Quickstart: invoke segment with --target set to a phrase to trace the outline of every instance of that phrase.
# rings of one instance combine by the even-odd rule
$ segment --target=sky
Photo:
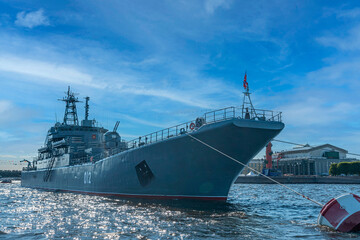
[[[112,129],[117,120],[121,121],[118,131],[123,138],[127,140],[201,116],[204,112],[229,106],[240,106],[242,102],[242,81],[246,70],[254,108],[281,111],[286,127],[276,139],[312,145],[329,143],[355,153],[360,153],[360,2],[356,1],[264,0],[253,1],[197,0],[188,1],[136,0],[36,1],[0,0],[0,169],[20,169],[19,160],[36,156],[38,150],[44,143],[46,132],[56,121],[61,121],[64,113],[64,103],[57,100],[64,96],[68,86],[77,93],[80,101],[86,96],[90,96],[90,119],[94,118],[105,128]],[[283,143],[273,142],[273,149],[277,151],[293,147]],[[84,103],[77,103],[79,119],[84,119]]]

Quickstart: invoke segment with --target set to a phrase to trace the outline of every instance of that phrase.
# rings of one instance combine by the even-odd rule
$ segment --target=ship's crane
[[[120,121],[116,121],[113,131],[114,132],[116,132],[120,123]]]
[[[20,161],[20,163],[23,162],[27,162],[28,164],[28,168],[31,168],[31,162],[28,160],[24,159]]]

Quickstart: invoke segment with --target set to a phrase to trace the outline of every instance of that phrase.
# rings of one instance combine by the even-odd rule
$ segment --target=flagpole
[[[243,84],[243,88],[244,86],[245,90],[243,93],[244,95],[242,107],[242,116],[244,119],[244,112],[245,114],[245,119],[246,117],[247,116],[252,117],[254,114],[256,118],[257,116],[257,115],[252,103],[250,96],[249,86],[247,80],[247,71],[245,71],[244,79]],[[249,109],[244,105],[248,104],[250,108],[250,112],[249,114]],[[246,98],[248,98],[248,102],[246,102]],[[247,111],[244,111],[245,110]]]

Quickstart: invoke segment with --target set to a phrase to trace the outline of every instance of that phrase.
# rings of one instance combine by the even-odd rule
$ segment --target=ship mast
[[[64,117],[63,124],[68,125],[78,125],[78,119],[76,106],[76,102],[80,102],[76,96],[75,98],[75,93],[71,92],[70,89],[70,85],[66,94],[68,95],[62,99],[59,99],[59,101],[63,101],[66,102],[66,105]]]
[[[85,103],[85,120],[88,120],[89,112],[89,103],[90,97],[86,96],[88,97],[85,97],[86,102]]]
[[[244,96],[243,95],[242,113],[242,117],[246,119],[250,119],[252,117],[257,117],[257,115],[252,103],[250,96],[249,87],[247,80],[247,74],[245,71],[245,74],[243,84],[245,91],[243,92]],[[250,109],[250,113],[249,111]]]

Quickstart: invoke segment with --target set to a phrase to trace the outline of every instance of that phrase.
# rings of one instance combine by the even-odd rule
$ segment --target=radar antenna
[[[66,106],[65,111],[63,123],[66,125],[78,125],[78,119],[76,106],[76,102],[80,102],[76,96],[75,98],[75,93],[71,92],[70,89],[70,85],[68,88],[68,91],[66,92],[67,96],[62,99],[59,99],[59,101],[63,101],[66,102]]]

